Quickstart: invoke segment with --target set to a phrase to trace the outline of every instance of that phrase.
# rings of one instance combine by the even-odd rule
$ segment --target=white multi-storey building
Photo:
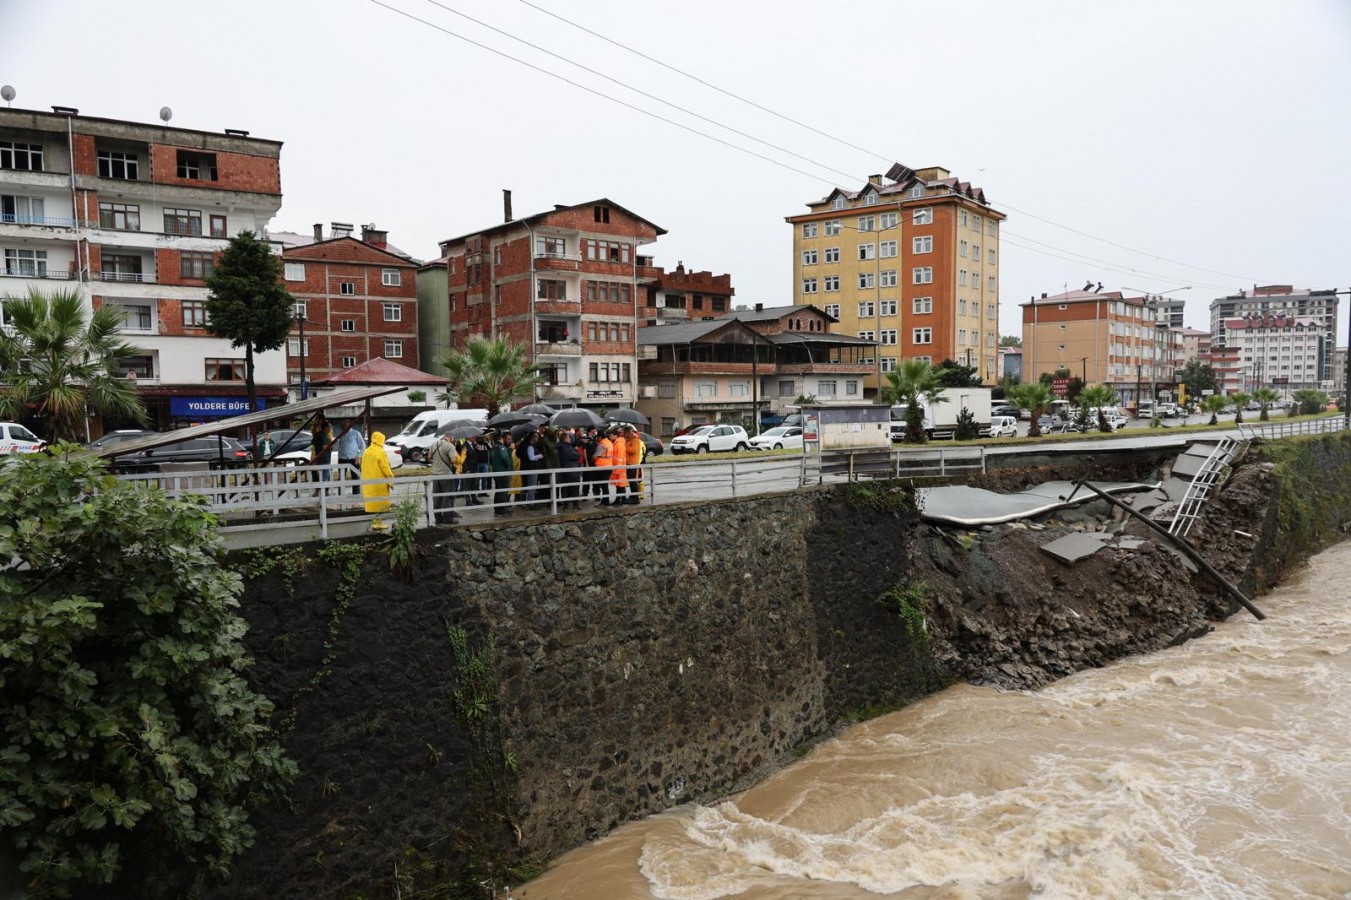
[[[1262,387],[1270,387],[1288,397],[1291,391],[1303,389],[1332,389],[1332,381],[1321,376],[1331,372],[1332,347],[1327,342],[1322,321],[1315,317],[1273,316],[1247,316],[1224,320],[1227,345],[1215,368],[1227,393],[1239,390],[1249,392]]]
[[[279,164],[280,142],[249,137],[247,131],[227,130],[221,134],[84,116],[74,109],[54,106],[52,113],[0,108],[0,296],[25,296],[29,290],[77,289],[93,308],[111,304],[124,311],[124,338],[145,351],[126,367],[126,377],[135,380],[156,428],[220,415],[221,399],[232,413],[246,411],[242,350],[205,332],[206,278],[229,237],[246,230],[262,237],[281,204]],[[285,398],[286,358],[281,350],[256,356],[255,378],[261,397],[280,400]]]

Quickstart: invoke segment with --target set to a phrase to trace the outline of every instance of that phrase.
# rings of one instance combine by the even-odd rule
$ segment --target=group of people
[[[504,431],[457,439],[447,435],[438,441],[431,454],[436,486],[435,518],[439,524],[452,524],[461,518],[454,508],[457,499],[464,498],[467,506],[482,505],[490,495],[496,517],[511,516],[513,505],[530,506],[549,503],[555,491],[560,509],[579,509],[584,498],[595,498],[600,506],[639,504],[643,492],[642,463],[647,455],[645,446],[634,425],[623,424],[602,428],[554,428],[544,424],[518,437]]]

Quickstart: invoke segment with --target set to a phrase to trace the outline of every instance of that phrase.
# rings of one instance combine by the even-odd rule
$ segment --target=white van
[[[397,434],[387,439],[387,445],[399,448],[404,460],[411,463],[421,463],[430,460],[430,452],[436,440],[436,433],[441,426],[454,421],[467,421],[486,424],[487,409],[454,409],[452,410],[432,410],[418,414]]]
[[[1113,431],[1122,429],[1128,424],[1128,420],[1118,407],[1111,406],[1098,408],[1089,408],[1089,426],[1090,430],[1098,428],[1098,417],[1100,411],[1109,426]]]

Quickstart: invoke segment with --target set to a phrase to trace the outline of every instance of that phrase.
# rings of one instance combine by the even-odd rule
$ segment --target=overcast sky
[[[517,216],[606,196],[670,231],[650,248],[659,264],[732,273],[738,302],[791,303],[791,230],[783,220],[837,184],[854,189],[894,160],[914,168],[938,165],[984,189],[992,204],[1008,214],[1000,259],[1001,331],[1019,333],[1019,301],[1087,282],[1161,292],[1189,284],[1187,324],[1207,328],[1209,300],[1256,282],[1345,289],[1351,282],[1346,204],[1351,195],[1351,3],[1346,0],[1132,0],[1128,2],[868,2],[533,0],[529,2],[830,136],[814,133],[622,50],[516,0],[379,0],[419,18],[803,172],[743,153],[575,87],[365,0],[232,0],[222,3],[0,0],[0,82],[16,87],[15,107],[75,106],[88,115],[154,122],[162,105],[173,108],[172,125],[207,130],[239,127],[282,142],[283,206],[273,230],[308,231],[314,222],[376,223],[416,258],[433,258],[438,240],[501,221],[501,189],[511,188]],[[649,99],[447,11],[454,9],[783,150],[774,149]]]

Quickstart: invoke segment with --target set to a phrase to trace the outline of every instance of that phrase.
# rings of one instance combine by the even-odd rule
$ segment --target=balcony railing
[[[156,277],[154,273],[137,273],[114,271],[100,271],[97,275],[98,280],[121,282],[146,283],[151,284],[156,283]]]
[[[0,224],[34,225],[70,228],[74,227],[76,223],[74,219],[53,217],[20,215],[16,214],[0,214]]]
[[[581,344],[575,339],[567,341],[536,341],[536,355],[557,355],[581,356]]]
[[[15,267],[17,268],[6,268],[0,275],[5,277],[43,279],[56,280],[73,280],[78,277],[75,272],[45,269],[28,269]]]

